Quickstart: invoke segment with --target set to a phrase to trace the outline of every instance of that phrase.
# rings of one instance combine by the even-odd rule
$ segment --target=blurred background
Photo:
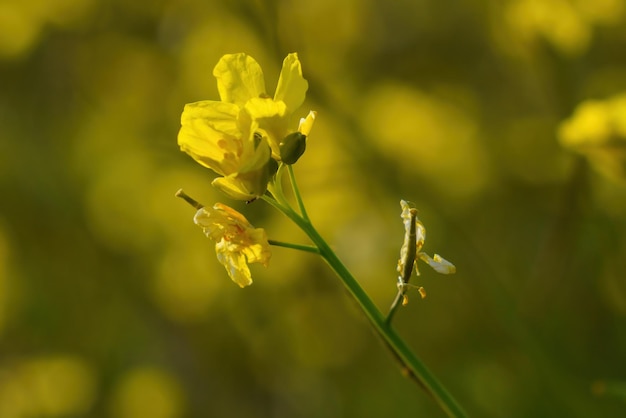
[[[240,210],[272,239],[308,243],[287,219],[262,202],[246,205],[228,200],[209,185],[215,175],[178,150],[176,139],[184,103],[219,98],[212,69],[224,53],[247,52],[263,66],[269,94],[273,93],[284,56],[298,51],[310,91],[296,118],[316,109],[319,115],[305,154],[294,168],[311,218],[383,312],[396,294],[396,264],[403,235],[399,199],[414,201],[428,233],[424,250],[455,262],[458,274],[444,277],[423,266],[415,283],[425,287],[429,297],[421,301],[416,293],[394,319],[397,329],[465,409],[473,417],[557,417],[622,416],[626,401],[626,4],[620,0],[447,0],[245,1],[2,0],[0,6],[0,417],[39,417],[319,417],[444,416],[433,402],[400,372],[338,280],[317,256],[275,247],[269,268],[253,266],[254,285],[242,290],[230,280],[215,257],[214,246],[192,222],[194,210],[173,194],[180,188],[208,206],[219,200]]]

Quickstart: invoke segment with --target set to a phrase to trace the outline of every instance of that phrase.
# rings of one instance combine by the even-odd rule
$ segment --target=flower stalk
[[[301,213],[297,213],[288,203],[284,195],[274,196],[269,192],[261,198],[283,213],[299,227],[313,242],[320,255],[341,280],[344,285],[363,311],[369,322],[394,357],[399,363],[404,374],[413,380],[428,393],[449,417],[466,417],[465,413],[454,399],[415,354],[393,328],[390,320],[400,303],[395,303],[392,311],[386,318],[380,311],[354,277],[314,227],[306,214],[293,171],[292,167],[288,166],[290,180],[299,209]],[[397,297],[399,301],[403,296],[404,291],[400,290]],[[275,194],[282,188],[274,188]],[[304,250],[311,252],[308,248]]]
[[[443,275],[454,273],[455,266],[435,253],[432,258],[421,250],[425,240],[425,228],[417,218],[417,210],[407,202],[401,200],[402,216],[406,233],[398,264],[398,292],[388,315],[384,316],[312,224],[299,191],[292,166],[305,152],[309,135],[317,115],[314,110],[301,120],[296,131],[290,123],[294,112],[304,101],[308,83],[303,77],[300,62],[295,52],[285,58],[277,86],[273,95],[267,92],[261,67],[251,56],[242,53],[224,55],[214,69],[213,73],[217,80],[220,101],[208,100],[187,104],[181,116],[181,127],[178,137],[179,147],[200,164],[218,174],[211,184],[232,199],[249,202],[260,198],[281,212],[297,225],[309,238],[314,245],[302,245],[267,239],[265,229],[254,227],[243,214],[221,203],[206,208],[180,190],[175,194],[197,209],[194,221],[215,244],[216,255],[232,280],[241,287],[251,285],[252,279],[248,264],[257,263],[267,266],[271,256],[270,245],[288,248],[320,255],[336,274],[363,311],[372,327],[401,367],[403,373],[414,381],[429,394],[449,417],[464,417],[465,413],[443,386],[430,372],[392,327],[391,322],[399,307],[407,303],[407,291],[414,286],[424,298],[424,288],[408,283],[412,273],[419,275],[417,260],[421,260]],[[290,201],[283,191],[283,175],[287,171],[295,206]]]
[[[270,245],[292,249],[316,254],[320,254],[319,250],[316,246],[304,245],[292,243],[285,242],[269,239],[268,241]]]

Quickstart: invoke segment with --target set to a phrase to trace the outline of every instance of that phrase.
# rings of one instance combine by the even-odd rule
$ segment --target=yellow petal
[[[275,101],[269,98],[251,98],[245,105],[246,111],[250,114],[253,119],[269,118],[276,117],[284,117],[286,114],[287,108],[285,103],[281,101]]]
[[[252,98],[266,95],[264,78],[262,70],[258,63],[251,57],[243,53],[224,55],[213,70],[213,75],[217,78],[219,95],[223,102],[234,103],[242,108],[246,101]]]
[[[249,201],[263,194],[264,190],[262,192],[259,190],[249,190],[248,185],[235,175],[231,175],[224,177],[219,177],[213,180],[211,184],[229,197],[236,200]]]
[[[258,124],[258,132],[264,137],[271,147],[272,153],[275,159],[280,159],[280,143],[288,133],[289,123],[289,119],[286,114],[287,108],[284,102],[277,102],[270,99],[262,99],[251,99],[246,105],[245,109]]]
[[[267,142],[260,142],[255,150],[244,151],[241,157],[240,166],[237,171],[227,176],[215,179],[212,183],[212,185],[236,200],[244,200],[248,201],[264,194],[266,190],[271,174],[271,152]],[[246,147],[254,147],[252,143],[247,143]]]
[[[271,256],[271,251],[265,230],[261,228],[255,228],[255,229],[248,231],[248,237],[254,244],[245,247],[241,250],[246,256],[249,263],[260,263],[267,267]]]
[[[310,111],[306,118],[301,118],[299,124],[298,131],[304,135],[308,137],[311,130],[315,121],[317,114],[318,113],[314,111]]]
[[[218,261],[225,267],[230,278],[242,288],[251,284],[252,284],[251,274],[244,255],[241,253],[227,251],[224,240],[216,244],[216,250]]]
[[[237,119],[240,110],[234,105],[220,102],[205,101],[186,105],[181,118],[181,128],[178,135],[178,143],[181,149],[202,165],[215,171],[219,174],[226,175],[236,171],[238,167],[236,157],[240,150],[240,130]]]
[[[293,113],[296,109],[300,107],[304,101],[308,86],[308,82],[303,78],[301,66],[297,53],[290,53],[284,60],[283,65],[274,98],[275,101],[283,101],[286,105],[289,113]]]
[[[220,223],[216,220],[215,215],[215,210],[203,207],[197,211],[194,217],[194,223],[201,227],[206,236],[216,241],[220,240],[224,234],[223,233],[224,228],[220,226]]]
[[[240,129],[236,123],[240,113],[240,108],[234,104],[216,101],[211,101],[207,100],[188,104],[185,105],[184,110],[181,116],[181,125],[185,125],[195,120],[201,120],[210,125],[213,129],[230,135],[235,136],[239,133]]]
[[[262,140],[255,142],[254,138],[252,141],[247,141],[244,143],[244,147],[241,158],[241,164],[238,170],[239,173],[246,173],[255,172],[266,167],[271,157],[271,150],[267,142],[267,141]]]
[[[234,224],[245,229],[253,227],[245,217],[244,215],[232,208],[224,204],[217,202],[213,207],[214,210],[221,215],[220,220],[221,223],[225,223]]]
[[[217,241],[221,240],[224,236],[228,236],[230,240],[234,236],[240,235],[254,228],[241,213],[221,203],[217,203],[211,208],[203,207],[197,211],[194,217],[194,222],[203,229],[203,231],[208,237]]]

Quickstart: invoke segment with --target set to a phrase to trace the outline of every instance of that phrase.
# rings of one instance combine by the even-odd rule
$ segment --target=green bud
[[[279,145],[280,150],[280,154],[282,162],[290,165],[295,163],[301,156],[305,152],[306,146],[306,136],[299,132],[295,132],[286,136],[283,140]]]

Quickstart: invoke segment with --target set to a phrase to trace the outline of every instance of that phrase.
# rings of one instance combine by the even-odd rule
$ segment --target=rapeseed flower
[[[222,176],[215,179],[212,184],[230,197],[239,200],[250,200],[262,195],[265,191],[272,172],[271,153],[269,146],[255,133],[259,125],[245,111],[233,104],[213,101],[203,101],[186,105],[181,118],[181,127],[178,137],[179,146],[200,164],[211,169]]]
[[[211,208],[201,207],[194,216],[194,222],[202,228],[206,236],[217,242],[215,247],[218,260],[225,268],[231,279],[241,287],[251,285],[252,279],[248,264],[253,263],[260,263],[267,267],[271,254],[269,244],[265,230],[261,228],[256,228],[239,212],[221,203],[217,203]]]
[[[186,105],[181,118],[181,129],[178,136],[178,143],[181,149],[201,164],[213,170],[222,176],[214,180],[213,185],[234,199],[251,200],[263,194],[272,175],[277,166],[271,159],[293,164],[305,150],[306,140],[315,119],[315,112],[310,112],[306,118],[301,119],[297,129],[290,129],[292,114],[304,101],[308,83],[303,77],[301,66],[296,53],[289,54],[284,61],[278,84],[273,97],[267,95],[262,69],[252,57],[242,53],[224,55],[212,71],[216,78],[221,101],[202,101]],[[297,134],[294,142],[292,134]]]
[[[224,55],[215,67],[213,74],[217,78],[220,97],[223,102],[235,104],[240,108],[245,109],[258,124],[258,132],[271,146],[273,159],[281,161],[280,144],[287,135],[295,131],[290,129],[291,117],[295,110],[301,106],[304,101],[308,83],[303,77],[300,62],[296,53],[288,54],[284,61],[276,89],[273,97],[267,94],[263,72],[259,64],[251,57],[243,53]]]

